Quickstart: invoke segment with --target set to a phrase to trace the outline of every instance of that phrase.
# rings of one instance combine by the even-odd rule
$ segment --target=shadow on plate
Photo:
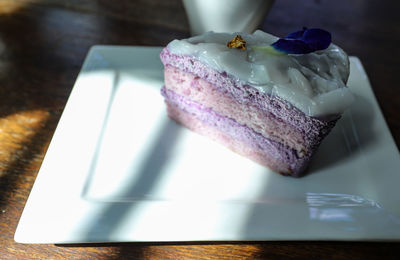
[[[377,136],[372,127],[375,115],[373,107],[370,101],[361,96],[354,94],[355,101],[350,109],[345,112],[332,131],[323,141],[315,155],[307,172],[307,174],[312,174],[340,163],[345,160],[350,160],[368,146],[369,146],[375,142]]]

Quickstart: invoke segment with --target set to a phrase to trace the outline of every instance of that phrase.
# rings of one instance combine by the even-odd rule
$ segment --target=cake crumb
[[[236,35],[231,41],[227,43],[227,47],[230,48],[234,48],[242,50],[246,50],[246,43],[240,35]]]

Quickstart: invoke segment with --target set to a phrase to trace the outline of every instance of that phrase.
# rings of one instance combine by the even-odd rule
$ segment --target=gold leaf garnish
[[[236,35],[233,39],[233,40],[227,43],[227,47],[230,48],[234,48],[242,50],[245,50],[246,48],[246,43],[240,35]]]

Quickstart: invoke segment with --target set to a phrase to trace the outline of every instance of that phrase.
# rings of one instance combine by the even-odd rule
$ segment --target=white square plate
[[[160,47],[148,47],[95,46],[90,51],[68,101],[22,215],[14,239],[22,243],[72,243],[95,242],[235,240],[400,240],[400,165],[399,154],[376,101],[360,61],[355,57],[351,57],[351,73],[348,85],[355,95],[355,103],[344,115],[332,132],[324,141],[306,176],[298,179],[278,175],[230,151],[223,147],[176,124],[167,117],[160,89],[163,84],[162,65],[159,59]]]

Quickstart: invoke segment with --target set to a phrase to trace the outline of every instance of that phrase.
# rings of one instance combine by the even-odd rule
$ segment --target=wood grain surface
[[[0,259],[267,259],[377,259],[383,257],[387,259],[399,259],[400,243],[392,242],[369,243],[355,242],[322,242],[318,241],[298,242],[262,242],[145,243],[50,245],[30,245],[14,243],[13,236],[20,216],[68,97],[89,48],[96,44],[163,46],[175,38],[185,38],[189,36],[188,24],[181,0],[0,0]],[[396,0],[307,0],[301,1],[277,0],[262,26],[265,31],[282,36],[303,26],[324,28],[332,32],[334,41],[350,54],[360,57],[369,76],[374,91],[397,146],[400,144],[400,90],[398,78],[400,74],[400,20],[399,16],[400,2]]]

